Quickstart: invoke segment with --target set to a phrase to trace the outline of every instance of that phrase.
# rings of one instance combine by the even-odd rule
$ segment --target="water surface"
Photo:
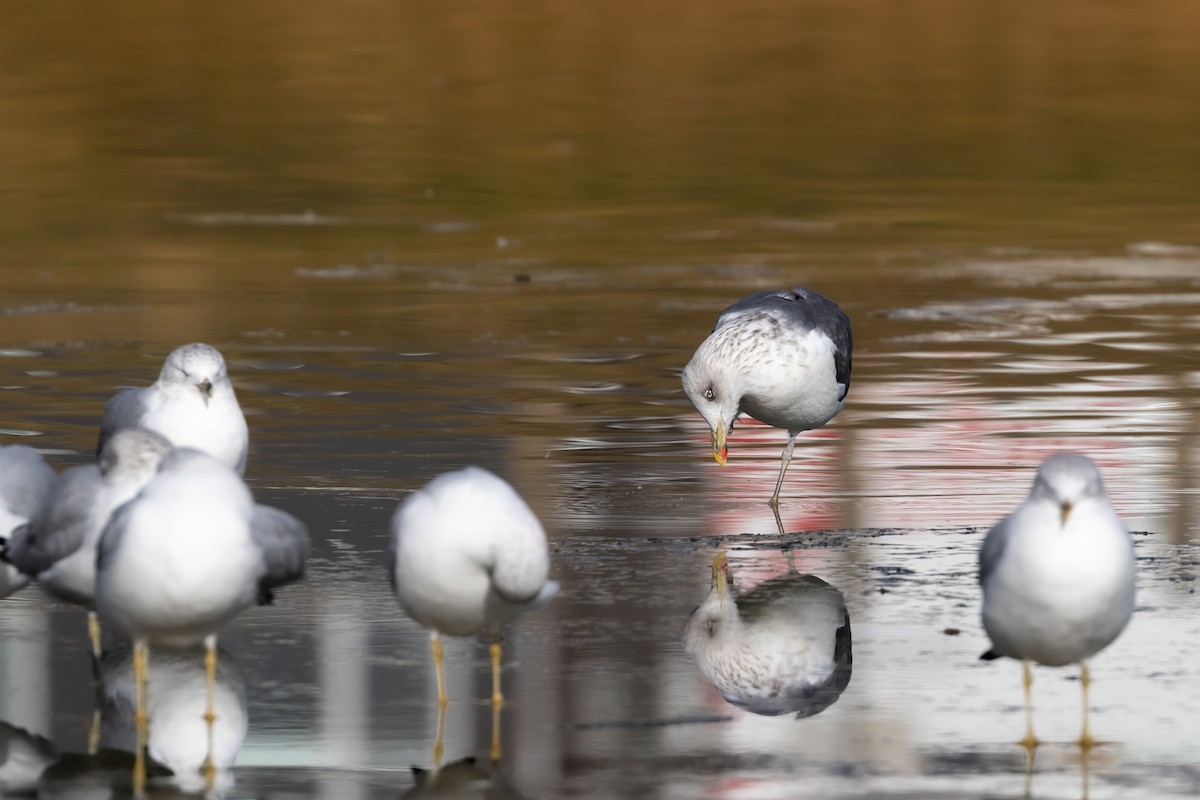
[[[131,2],[112,10],[9,7],[0,37],[1,175],[0,442],[34,444],[59,468],[91,459],[102,402],[119,386],[148,384],[174,345],[203,339],[224,351],[253,435],[247,480],[259,499],[298,513],[313,531],[310,578],[238,620],[222,638],[244,687],[248,727],[230,796],[392,797],[415,788],[411,766],[429,767],[435,717],[427,638],[388,595],[384,563],[388,520],[399,498],[441,472],[474,462],[510,479],[546,522],[563,596],[513,629],[507,641],[502,789],[528,797],[1020,797],[1026,789],[1018,667],[984,662],[975,558],[985,529],[1020,501],[1045,454],[1079,449],[1098,461],[1116,508],[1136,535],[1140,601],[1129,630],[1093,662],[1094,729],[1105,742],[1083,766],[1076,748],[1079,688],[1072,669],[1038,671],[1034,797],[1191,797],[1200,790],[1196,572],[1200,211],[1193,56],[1198,20],[1188,3],[1158,0],[1135,11],[1077,3],[980,9],[947,2],[782,3],[603,6],[359,2],[339,9]],[[724,470],[708,457],[707,432],[681,393],[678,374],[723,307],[751,290],[806,284],[838,300],[855,323],[855,379],[845,411],[825,429],[802,435],[784,489],[780,529],[766,504],[785,436],[752,423],[738,425]],[[792,561],[843,592],[854,632],[853,677],[835,704],[809,719],[756,716],[725,703],[682,650],[682,626],[708,589],[710,561],[723,548],[743,588],[784,573]],[[30,589],[0,602],[0,720],[43,737],[54,754],[83,752],[94,702],[81,613]],[[451,645],[447,759],[475,756],[488,773],[487,648],[460,640]]]

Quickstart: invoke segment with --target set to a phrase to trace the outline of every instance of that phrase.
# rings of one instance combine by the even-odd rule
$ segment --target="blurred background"
[[[32,443],[58,468],[91,460],[102,403],[121,385],[148,385],[172,347],[200,339],[223,350],[252,432],[248,482],[258,498],[301,515],[313,531],[311,579],[240,619],[224,638],[243,675],[249,722],[238,785],[306,796],[394,796],[429,759],[434,704],[425,633],[401,615],[387,591],[383,551],[395,501],[446,469],[479,462],[511,480],[540,514],[554,543],[562,598],[512,631],[503,780],[527,796],[759,797],[824,796],[1016,796],[1024,787],[1016,665],[982,665],[975,555],[984,531],[1022,499],[1042,456],[1072,448],[1095,457],[1139,548],[1141,603],[1128,632],[1094,663],[1097,734],[1118,741],[1092,756],[1091,796],[1186,796],[1200,785],[1192,754],[1200,742],[1196,565],[1200,270],[1200,8],[1178,0],[985,4],[948,0],[573,3],[350,1],[335,5],[127,0],[78,6],[0,1],[0,444]],[[854,321],[856,371],[846,410],[826,428],[800,436],[777,524],[767,506],[785,434],[747,422],[736,429],[724,471],[710,460],[707,431],[682,394],[677,376],[724,306],[755,290],[805,284],[837,300]],[[745,587],[786,571],[789,545],[798,566],[844,591],[854,630],[854,677],[838,702],[812,719],[760,718],[724,703],[681,649],[681,628],[708,588],[708,564],[723,547]],[[81,615],[31,588],[0,602],[0,719],[73,752],[83,747],[93,701]],[[486,753],[486,650],[458,642],[447,756]],[[1078,715],[1078,688],[1068,671],[1044,671],[1046,732],[1068,742]],[[1040,757],[1035,796],[1079,796],[1084,771],[1067,747]]]

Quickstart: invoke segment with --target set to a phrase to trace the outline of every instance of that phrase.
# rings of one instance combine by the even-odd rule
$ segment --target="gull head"
[[[710,592],[701,604],[693,612],[685,630],[684,640],[685,648],[690,654],[703,646],[708,642],[721,638],[726,632],[730,624],[737,621],[736,600],[729,586],[727,553],[723,550],[717,554],[712,563]]]
[[[1085,502],[1096,501],[1107,502],[1107,496],[1100,473],[1094,462],[1087,456],[1071,453],[1048,456],[1040,465],[1030,497],[1051,501],[1059,507],[1061,522],[1065,525],[1073,509]]]
[[[228,379],[225,361],[220,352],[207,344],[193,343],[178,348],[171,352],[165,362],[159,378],[159,383],[170,384],[186,384],[194,386],[200,393],[205,404],[213,397],[214,389],[228,385]]]
[[[721,465],[725,465],[727,458],[727,439],[740,412],[742,394],[738,377],[721,356],[723,349],[713,346],[714,337],[710,336],[698,349],[683,371],[682,382],[684,390],[690,401],[707,423],[711,433],[713,458]]]
[[[118,430],[106,442],[99,456],[98,465],[102,475],[107,481],[120,480],[129,477],[145,480],[155,473],[164,457],[173,449],[169,441],[159,434],[139,428]]]

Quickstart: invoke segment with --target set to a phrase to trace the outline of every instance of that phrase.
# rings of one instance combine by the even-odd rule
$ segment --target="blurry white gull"
[[[1088,457],[1076,454],[1056,454],[1043,460],[1029,496],[1019,507],[988,532],[980,553],[980,576],[983,592],[982,620],[993,647],[981,657],[988,660],[1005,656],[1023,660],[1027,734],[1021,744],[1031,749],[1039,744],[1032,727],[1032,661],[1052,667],[1080,663],[1083,700],[1083,725],[1079,743],[1084,749],[1094,744],[1088,725],[1088,689],[1091,682],[1086,659],[1103,649],[1121,634],[1133,613],[1135,594],[1135,563],[1131,537],[1111,507],[1098,468]]]
[[[7,552],[8,560],[24,574],[33,577],[43,589],[58,598],[89,609],[89,632],[94,656],[100,656],[99,628],[94,614],[96,547],[104,527],[113,511],[136,495],[155,474],[161,460],[171,449],[170,443],[159,434],[139,429],[120,430],[107,440],[97,463],[72,467],[58,476],[39,508],[28,523],[14,531]]]
[[[8,562],[7,550],[11,534],[36,513],[56,478],[54,470],[46,464],[42,456],[33,448],[23,445],[0,446],[0,556],[4,560],[0,565],[0,598],[5,597],[28,584],[29,578]]]
[[[727,458],[727,439],[738,416],[743,412],[768,425],[788,430],[788,441],[782,455],[780,473],[770,504],[776,505],[798,433],[822,426],[842,410],[851,380],[852,342],[850,320],[833,301],[814,291],[800,287],[791,290],[757,292],[725,308],[708,338],[697,349],[682,373],[683,390],[711,429],[713,457],[723,466]]]
[[[248,449],[248,429],[220,352],[207,344],[193,343],[177,348],[169,354],[155,383],[146,388],[122,390],[106,403],[96,452],[101,453],[108,438],[119,429],[142,428],[161,434],[175,446],[195,448],[210,455],[244,475]]]
[[[558,583],[548,580],[550,561],[546,535],[535,514],[508,483],[483,468],[470,467],[440,476],[402,501],[393,517],[388,562],[391,585],[404,612],[430,631],[440,710],[447,704],[440,633],[465,636],[489,632],[493,680],[492,707],[497,715],[503,701],[500,682],[501,630],[521,613],[543,606],[558,592]],[[492,761],[499,760],[499,727],[493,726]],[[440,750],[435,743],[435,763],[440,760]]]
[[[179,649],[205,643],[208,684],[207,717],[210,731],[214,718],[213,697],[217,663],[217,632],[254,602],[270,603],[272,589],[303,577],[308,533],[300,521],[279,509],[255,504],[245,484],[234,471],[212,457],[193,449],[177,449],[164,458],[157,474],[136,497],[113,514],[100,539],[97,567],[96,602],[102,619],[127,635],[134,643],[134,670],[141,727],[135,772],[135,787],[145,783],[144,750],[149,737],[145,725],[147,657],[149,647]],[[215,773],[211,753],[205,769],[210,781]]]

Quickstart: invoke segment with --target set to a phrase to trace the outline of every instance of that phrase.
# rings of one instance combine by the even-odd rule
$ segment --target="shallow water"
[[[1080,690],[1073,670],[1039,669],[1035,686],[1041,749],[1032,773],[1032,797],[1187,797],[1200,793],[1197,575],[1200,243],[1193,57],[1197,18],[1188,4],[1160,0],[1136,12],[1081,4],[973,9],[950,3],[759,4],[754,15],[707,3],[638,9],[363,3],[348,13],[298,13],[291,4],[125,5],[123,15],[12,8],[0,33],[3,191],[0,195],[0,443],[33,443],[59,468],[91,459],[101,405],[117,386],[149,384],[172,346],[203,339],[224,351],[253,435],[247,479],[259,499],[299,514],[313,531],[310,578],[236,621],[221,638],[243,687],[248,732],[224,791],[234,796],[394,797],[415,787],[411,766],[429,767],[435,719],[427,635],[403,616],[386,589],[386,525],[398,499],[446,469],[477,462],[512,480],[546,523],[563,596],[510,631],[505,664],[504,756],[494,797],[1020,797],[1027,791],[1018,665],[985,662],[974,562],[985,530],[1022,499],[1043,456],[1076,448],[1099,462],[1116,508],[1136,535],[1140,600],[1130,628],[1092,663],[1095,749],[1085,774],[1076,747]],[[810,285],[839,301],[855,323],[854,381],[845,411],[825,429],[801,435],[784,490],[780,531],[768,506],[784,434],[739,423],[724,470],[708,457],[707,431],[680,391],[678,373],[723,306],[754,289]],[[811,718],[759,717],[725,703],[682,649],[682,626],[708,589],[710,561],[723,548],[743,588],[798,568],[842,591],[853,628],[852,678],[835,704]],[[82,614],[29,589],[0,602],[0,721],[33,733],[32,762],[84,751],[94,702]],[[473,754],[488,773],[487,648],[459,640],[449,645],[448,761]],[[70,772],[41,790],[54,797],[85,780]]]

